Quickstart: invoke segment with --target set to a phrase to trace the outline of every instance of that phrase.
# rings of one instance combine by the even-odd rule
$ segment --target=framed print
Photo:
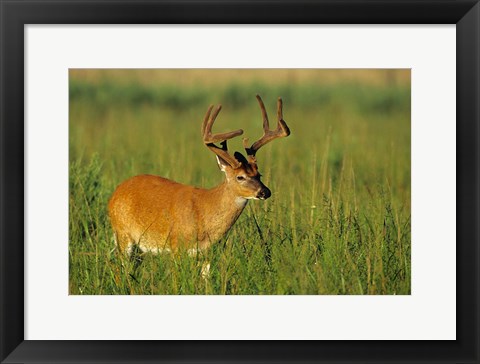
[[[1,361],[6,363],[23,362],[263,361],[374,362],[478,362],[478,248],[479,2],[402,2],[188,2],[27,2],[3,1],[2,6],[2,43],[1,322]]]

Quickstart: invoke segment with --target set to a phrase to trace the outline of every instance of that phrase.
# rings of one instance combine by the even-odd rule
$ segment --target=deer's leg
[[[114,234],[114,239],[117,246],[121,254],[128,256],[131,256],[132,252],[133,252],[134,242],[130,235],[128,233],[124,233],[116,231]]]
[[[210,262],[203,262],[201,270],[201,275],[203,279],[208,280],[206,279],[210,278]]]
[[[210,261],[204,261],[202,264],[201,270],[201,274],[202,278],[206,280],[209,279],[210,275],[210,265],[211,267]],[[191,257],[195,257],[200,253],[201,249],[199,248],[191,248],[187,250],[187,254]]]

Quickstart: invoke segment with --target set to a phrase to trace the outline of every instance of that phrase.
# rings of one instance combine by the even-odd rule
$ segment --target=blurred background
[[[128,177],[146,173],[159,175],[187,184],[210,188],[224,180],[213,155],[203,144],[199,128],[209,104],[222,104],[223,108],[215,123],[213,132],[222,132],[241,128],[252,143],[262,135],[261,115],[255,95],[260,93],[268,111],[272,129],[276,124],[276,100],[280,95],[284,103],[284,118],[291,130],[291,136],[269,143],[257,155],[260,172],[274,195],[267,202],[251,203],[235,226],[229,239],[257,245],[258,235],[249,223],[254,216],[266,236],[276,228],[276,235],[271,239],[274,267],[262,272],[261,261],[244,269],[241,264],[230,273],[252,278],[256,283],[242,282],[227,289],[225,285],[212,283],[209,290],[198,280],[201,293],[260,294],[310,293],[339,294],[408,294],[410,290],[410,148],[411,132],[410,117],[411,75],[408,69],[138,69],[70,69],[69,74],[70,107],[69,113],[70,203],[70,263],[71,293],[82,293],[90,287],[89,293],[120,293],[125,287],[115,285],[119,279],[115,270],[91,273],[100,255],[108,268],[112,264],[105,252],[113,247],[105,211],[106,204],[115,187]],[[178,293],[178,286],[166,279],[149,290],[127,293]],[[229,150],[243,152],[241,137],[229,142]],[[265,256],[265,251],[256,251],[254,256]]]
[[[254,96],[261,94],[274,123],[277,97],[281,96],[284,100],[285,118],[293,132],[288,141],[276,142],[272,152],[282,158],[289,157],[289,167],[301,172],[313,162],[313,157],[329,148],[328,158],[332,163],[332,172],[338,172],[344,156],[350,158],[356,163],[357,178],[374,182],[383,174],[405,185],[409,184],[410,142],[410,70],[296,70],[70,70],[70,160],[87,159],[95,152],[115,168],[125,169],[128,162],[140,164],[138,172],[167,174],[173,178],[186,178],[197,183],[210,174],[204,170],[204,160],[209,159],[213,165],[216,161],[202,144],[199,129],[208,105],[222,103],[223,109],[215,125],[218,131],[244,128],[245,136],[253,140],[262,134],[260,110]],[[231,147],[241,151],[241,138],[237,139]],[[201,160],[193,164],[189,155]]]

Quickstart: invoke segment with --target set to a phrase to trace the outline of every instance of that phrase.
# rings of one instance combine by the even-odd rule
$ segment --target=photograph
[[[69,295],[411,295],[411,69],[72,69],[68,71],[69,105],[69,240]]]

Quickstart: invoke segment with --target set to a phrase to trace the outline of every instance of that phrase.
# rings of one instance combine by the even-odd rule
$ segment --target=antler
[[[221,109],[221,105],[218,105],[212,115],[211,112],[213,108],[212,104],[207,111],[202,126],[202,132],[203,140],[206,146],[213,152],[220,157],[230,165],[234,169],[238,168],[242,165],[235,157],[231,156],[228,152],[227,144],[227,140],[243,134],[243,130],[239,129],[234,131],[223,133],[212,134],[211,130],[214,122],[219,113]],[[219,147],[213,143],[221,142],[220,143],[222,147]]]
[[[285,137],[290,135],[290,131],[286,123],[283,119],[283,103],[281,98],[279,96],[277,103],[277,117],[278,121],[276,130],[270,130],[268,118],[266,110],[263,102],[260,96],[256,95],[262,113],[264,134],[263,136],[249,147],[248,146],[248,139],[243,140],[245,149],[248,155],[253,158],[258,150],[263,146],[273,140],[278,138]]]

